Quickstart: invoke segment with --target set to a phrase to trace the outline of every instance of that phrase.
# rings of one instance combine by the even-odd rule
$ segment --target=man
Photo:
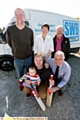
[[[8,43],[12,50],[12,52],[14,56],[14,65],[18,75],[18,79],[19,78],[24,74],[24,70],[25,70],[25,74],[26,73],[29,66],[30,65],[32,64],[32,54],[33,38],[33,32],[29,27],[25,25],[25,17],[26,19],[24,11],[20,8],[17,8],[14,13],[16,21],[17,22],[13,25],[8,27],[7,32],[6,38]]]
[[[42,34],[37,36],[36,36],[34,44],[34,53],[39,53],[39,52],[43,54],[44,56],[44,60],[46,61],[51,58],[51,54],[53,50],[54,51],[53,45],[53,41],[51,36],[48,35],[48,33],[50,28],[48,24],[46,23],[44,23],[41,27]]]
[[[63,32],[63,27],[60,25],[59,24],[56,28],[56,34],[54,38],[53,37],[54,48],[54,52],[52,53],[52,57],[54,57],[55,52],[58,51],[63,51],[65,55],[65,61],[67,61],[69,57],[70,51],[70,43],[69,38],[65,37],[63,33],[64,31]]]
[[[43,63],[44,58],[43,57],[41,53],[36,53],[34,56],[34,63],[36,67],[37,72],[39,75],[41,79],[41,82],[39,86],[38,87],[39,96],[43,99],[45,99],[47,96],[47,88],[49,85],[49,79],[52,72],[50,68],[45,68],[44,64]],[[26,93],[30,93],[30,89],[26,87],[24,87],[23,91]],[[29,80],[25,81],[29,84]]]
[[[57,51],[54,56],[54,58],[50,59],[48,62],[51,68],[54,75],[54,80],[52,81],[50,81],[51,86],[52,86],[54,87],[50,88],[51,92],[53,92],[53,93],[57,91],[59,91],[59,95],[62,95],[62,91],[63,89],[61,88],[65,88],[64,87],[67,83],[69,80],[71,73],[71,68],[69,64],[65,61],[64,62],[65,57],[63,52],[61,51]]]

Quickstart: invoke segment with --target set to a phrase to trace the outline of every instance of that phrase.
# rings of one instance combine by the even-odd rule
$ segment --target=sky
[[[7,26],[7,25],[10,21],[13,16],[14,18],[14,10],[18,7],[22,8],[22,9],[26,8],[30,8],[35,9],[47,11],[61,14],[73,17],[75,18],[80,17],[80,0],[0,0],[0,27],[2,28]]]

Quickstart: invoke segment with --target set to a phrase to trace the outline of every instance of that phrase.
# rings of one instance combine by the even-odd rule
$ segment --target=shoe
[[[31,90],[30,95],[32,98],[34,95]]]
[[[30,93],[28,93],[27,92],[26,97],[30,97]]]
[[[60,91],[58,91],[58,95],[61,96],[63,95],[63,93],[60,89]]]

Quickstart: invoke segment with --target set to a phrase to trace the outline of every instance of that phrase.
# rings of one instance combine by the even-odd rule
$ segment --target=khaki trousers
[[[46,99],[47,95],[47,89],[48,83],[46,82],[44,83],[43,83],[39,86],[38,87],[38,92],[41,99]],[[24,87],[23,90],[24,93],[30,93],[31,91],[31,89],[27,87]]]

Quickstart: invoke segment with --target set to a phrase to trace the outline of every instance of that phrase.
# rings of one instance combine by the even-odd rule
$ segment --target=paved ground
[[[71,55],[69,60],[68,61],[72,68],[72,72],[69,83],[68,84],[67,91],[61,97],[56,93],[51,107],[46,107],[46,111],[44,112],[41,110],[34,97],[30,98],[26,98],[24,93],[20,91],[18,87],[19,85],[17,81],[17,77],[16,72],[15,70],[9,72],[5,72],[1,70],[0,71],[0,117],[3,117],[5,113],[5,112],[12,117],[48,117],[49,120],[80,120],[80,56],[76,54],[77,55]]]

